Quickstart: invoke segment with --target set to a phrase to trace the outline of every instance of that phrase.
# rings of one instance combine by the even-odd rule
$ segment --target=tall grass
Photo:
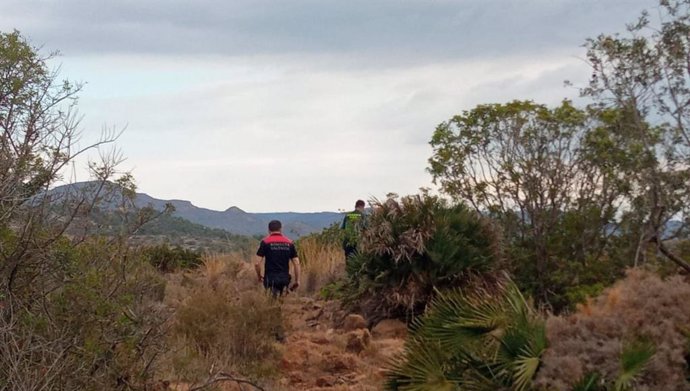
[[[340,245],[331,241],[326,241],[317,236],[310,236],[300,240],[297,247],[302,266],[303,278],[302,276],[303,291],[308,294],[313,294],[319,292],[323,287],[336,281],[345,275],[345,259],[343,251]]]
[[[251,264],[242,254],[210,254],[205,256],[199,269],[170,276],[165,299],[174,309],[174,315],[169,335],[170,351],[167,357],[166,367],[170,372],[168,376],[178,382],[195,382],[205,379],[211,370],[235,372],[254,379],[270,379],[275,373],[280,354],[276,342],[276,334],[283,329],[283,319],[279,303],[269,297],[256,281]]]

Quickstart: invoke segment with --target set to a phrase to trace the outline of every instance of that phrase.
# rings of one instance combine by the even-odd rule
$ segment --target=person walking
[[[269,234],[261,242],[257,251],[257,259],[255,266],[258,282],[263,284],[264,288],[271,291],[273,298],[280,296],[286,293],[286,288],[293,290],[297,289],[300,284],[300,263],[294,243],[282,234],[282,226],[281,222],[277,220],[273,220],[268,225]],[[293,263],[295,281],[290,288],[291,276],[289,272],[289,263]],[[264,273],[262,276],[262,267],[263,266]]]
[[[365,202],[362,200],[357,200],[355,204],[355,209],[351,212],[347,213],[344,218],[341,227],[344,232],[343,249],[345,254],[346,260],[348,259],[357,253],[357,249],[359,242],[359,237],[364,224],[364,214]]]

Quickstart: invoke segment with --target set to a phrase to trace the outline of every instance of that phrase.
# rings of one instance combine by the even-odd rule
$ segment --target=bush
[[[233,371],[256,380],[273,377],[280,356],[275,344],[277,334],[282,334],[283,321],[279,303],[263,292],[240,284],[245,278],[243,264],[238,259],[216,256],[207,258],[201,268],[196,271],[187,282],[188,287],[174,286],[170,288],[182,291],[177,295],[170,291],[170,296],[178,296],[182,301],[178,303],[170,338],[171,345],[177,347],[168,359],[170,368],[174,370],[173,376],[182,381],[197,381],[206,379],[210,371]]]
[[[489,284],[485,282],[473,289],[462,291],[458,290],[443,294],[435,299],[426,313],[413,324],[412,332],[406,343],[403,355],[390,371],[387,389],[424,391],[469,389],[478,391],[509,390],[528,390],[540,363],[540,357],[546,346],[544,322],[523,297],[516,286],[509,280]]]
[[[577,312],[569,316],[553,316],[548,319],[547,326],[549,346],[543,357],[543,364],[538,375],[537,384],[545,389],[569,390],[574,389],[593,391],[626,389],[634,383],[636,390],[677,391],[690,389],[688,374],[690,349],[688,337],[690,322],[690,284],[679,275],[663,280],[655,274],[639,270],[631,270],[624,280],[618,282],[598,297],[579,307]],[[588,389],[584,384],[592,384]]]
[[[2,312],[0,319],[0,390],[61,390],[70,389],[103,390],[120,389],[127,385],[138,388],[149,384],[156,368],[155,363],[157,356],[164,350],[163,325],[166,313],[161,303],[165,284],[150,266],[118,245],[99,240],[92,240],[76,245],[63,238],[49,248],[43,248],[41,255],[30,251],[24,254],[25,260],[36,260],[39,255],[46,274],[34,280],[32,286],[18,293],[25,297],[39,297],[33,301],[25,301],[21,307],[15,304],[0,305]]]
[[[626,277],[595,299],[591,299],[570,316],[543,316],[535,312],[531,304],[524,300],[515,284],[506,280],[492,283],[485,279],[477,280],[479,288],[440,294],[424,315],[414,322],[402,356],[389,372],[388,390],[422,391],[438,389],[580,391],[613,391],[636,390],[682,391],[690,389],[690,286],[686,277],[676,276],[663,280],[658,275],[642,270],[631,270]]]
[[[371,320],[387,317],[407,318],[421,313],[436,291],[459,286],[472,274],[491,272],[501,259],[499,234],[489,220],[470,210],[462,204],[448,206],[443,200],[426,194],[399,199],[392,197],[382,202],[377,202],[360,239],[359,253],[348,261],[348,302],[357,306]]]
[[[143,250],[143,256],[153,267],[162,272],[172,272],[178,269],[186,269],[198,267],[202,262],[202,254],[198,251],[189,250],[178,246],[174,247],[170,247],[165,244],[152,247],[148,247]]]
[[[231,368],[249,376],[260,377],[266,375],[267,368],[274,364],[278,356],[274,345],[277,333],[281,332],[281,314],[279,305],[262,292],[246,292],[234,299],[205,286],[194,293],[177,311],[174,333],[184,337],[192,350],[190,353],[201,357],[224,368]]]

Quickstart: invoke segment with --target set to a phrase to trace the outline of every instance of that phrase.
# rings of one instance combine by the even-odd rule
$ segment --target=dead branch
[[[677,255],[672,252],[671,250],[666,247],[662,240],[661,241],[658,237],[653,238],[653,242],[655,242],[659,251],[670,260],[675,263],[680,267],[690,273],[690,266],[687,262]]]

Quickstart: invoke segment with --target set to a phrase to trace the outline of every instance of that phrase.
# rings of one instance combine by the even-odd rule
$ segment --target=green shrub
[[[424,315],[414,322],[402,356],[389,372],[388,390],[412,391],[463,390],[489,391],[498,390],[528,390],[540,363],[540,357],[546,346],[544,320],[540,318],[511,281],[500,281],[492,284],[482,283],[473,289],[452,291],[438,296]]]
[[[159,271],[164,272],[172,272],[179,269],[197,268],[202,262],[202,252],[189,250],[178,246],[174,247],[170,247],[165,244],[156,246],[150,247],[143,249],[143,255],[146,260]]]
[[[573,310],[577,304],[585,303],[589,299],[597,296],[602,293],[605,288],[604,284],[600,283],[596,283],[591,285],[578,285],[565,289],[565,297]]]
[[[36,254],[31,250],[24,255],[25,259],[43,263],[45,274],[33,280],[32,285],[18,292],[23,298],[34,297],[38,299],[24,302],[10,310],[7,306],[0,321],[0,390],[29,389],[62,390],[67,389],[102,390],[118,389],[127,384],[136,387],[148,385],[155,369],[154,361],[164,348],[162,334],[166,314],[161,301],[166,284],[151,267],[126,249],[104,240],[90,240],[76,245],[63,238]]]
[[[342,280],[340,280],[327,284],[322,287],[319,292],[319,297],[326,300],[341,299],[343,296],[346,282]]]
[[[356,305],[371,320],[386,317],[409,317],[422,312],[436,290],[460,286],[472,274],[490,272],[501,261],[500,237],[491,222],[462,204],[449,205],[439,198],[425,194],[400,198],[391,197],[382,202],[374,202],[374,212],[369,216],[361,237],[359,253],[348,261],[347,270],[349,280],[346,288],[349,303]]]

